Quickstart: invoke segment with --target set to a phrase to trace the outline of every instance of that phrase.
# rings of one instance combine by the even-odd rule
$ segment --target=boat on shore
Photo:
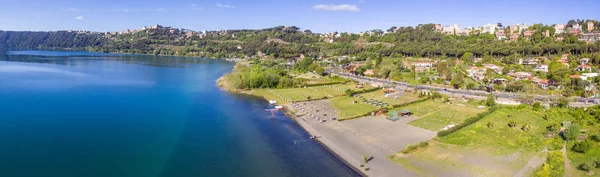
[[[283,106],[279,105],[274,107],[276,108],[274,109],[280,110],[284,108]]]
[[[278,102],[274,100],[269,100],[269,104],[276,104]]]

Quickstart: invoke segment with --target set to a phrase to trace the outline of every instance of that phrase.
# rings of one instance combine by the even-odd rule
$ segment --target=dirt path
[[[516,174],[512,177],[521,177],[525,176],[526,173],[533,170],[544,163],[546,161],[547,155],[547,150],[545,149],[541,152],[540,152],[532,157],[522,169]]]
[[[421,118],[426,117],[430,115],[434,114],[443,110],[447,108],[448,108],[448,106],[444,106],[444,107],[439,109],[426,114],[422,116],[418,116]]]
[[[572,169],[571,162],[568,158],[567,155],[567,151],[566,146],[567,142],[565,142],[562,149],[561,148],[562,155],[563,153],[563,158],[565,165],[565,174],[574,174],[575,171]]]

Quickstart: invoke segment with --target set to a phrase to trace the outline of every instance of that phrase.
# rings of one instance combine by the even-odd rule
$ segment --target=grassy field
[[[400,108],[395,109],[396,111],[403,110],[407,110],[411,111],[415,115],[420,117],[420,118],[409,123],[409,124],[426,129],[434,131],[439,131],[444,127],[450,124],[458,124],[462,123],[466,119],[472,117],[480,113],[485,111],[486,109],[479,108],[474,104],[467,103],[453,104],[446,104],[442,103],[438,100],[437,102],[431,101],[427,101],[419,103],[413,104]]]
[[[414,153],[406,155],[399,153],[390,157],[395,162],[406,168],[414,170],[428,176],[513,176],[531,159],[541,154],[544,149],[553,150],[560,150],[564,142],[561,137],[546,138],[548,125],[559,124],[564,121],[572,121],[573,119],[566,108],[554,108],[550,110],[537,110],[527,106],[518,107],[501,108],[475,123],[446,136],[436,138],[430,141],[430,146],[418,150]],[[590,150],[582,160],[590,162],[592,156],[598,154],[597,150]],[[574,167],[579,162],[577,156],[582,155],[569,152]],[[516,126],[512,128],[508,127],[509,122],[515,122]],[[525,125],[529,125],[529,130],[525,131],[521,128]],[[415,114],[424,114],[419,110],[415,110]],[[533,174],[532,169],[525,174]],[[422,106],[427,106],[428,102],[424,102]],[[490,129],[489,124],[493,124]]]
[[[545,138],[546,127],[552,124],[560,124],[562,122],[572,120],[567,116],[565,116],[563,111],[555,110],[547,112],[534,110],[529,107],[523,108],[503,108],[498,110],[475,123],[449,135],[440,138],[439,140],[444,143],[473,147],[491,148],[498,153],[512,152],[520,150],[533,151],[541,151],[543,147],[552,146],[548,148],[556,149],[556,145],[563,141],[558,138]],[[513,128],[508,127],[509,121],[514,121],[517,125]],[[521,127],[526,124],[531,128],[527,131],[522,130]],[[493,129],[487,126],[488,123],[493,123]],[[542,118],[545,115],[549,116],[549,121]]]
[[[272,89],[273,93],[268,91],[268,89],[254,89],[248,92],[249,93],[255,95],[264,97],[270,100],[275,100],[283,104],[288,103],[284,99],[277,97],[274,93],[276,93],[280,95],[284,98],[294,101],[307,101],[309,95],[311,99],[321,99],[325,97],[335,97],[345,95],[345,89],[360,90],[352,83],[347,84],[338,84],[332,85],[316,86],[304,88],[294,88],[276,89]]]
[[[379,108],[373,105],[369,104],[364,104],[362,100],[358,98],[354,97],[342,96],[344,97],[338,97],[330,99],[332,107],[333,107],[339,111],[339,115],[340,119],[348,118],[353,117],[367,113],[379,109]],[[368,99],[372,99],[382,101],[389,104],[390,106],[409,102],[415,101],[419,99],[416,95],[407,93],[403,94],[396,99],[392,97],[384,97],[384,94],[380,91],[376,91],[367,93],[359,94]],[[354,101],[359,102],[355,104]]]
[[[527,152],[521,152],[505,155],[501,155],[491,154],[483,149],[475,150],[459,146],[445,144],[433,141],[429,141],[431,142],[427,147],[408,154],[403,154],[399,153],[389,157],[389,159],[407,169],[416,172],[417,176],[496,176],[501,177],[508,176],[512,176],[522,168],[535,153]]]

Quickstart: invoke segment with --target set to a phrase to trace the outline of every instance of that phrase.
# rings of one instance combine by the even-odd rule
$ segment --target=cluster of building
[[[528,24],[517,24],[506,27],[498,26],[502,24],[487,24],[480,27],[470,27],[461,29],[459,24],[456,24],[448,26],[443,26],[440,24],[434,24],[434,29],[439,32],[450,35],[456,35],[467,36],[473,34],[479,34],[484,33],[493,34],[500,40],[516,41],[521,36],[529,40],[536,31],[532,30]],[[600,32],[591,32],[596,29],[594,21],[588,21],[586,24],[586,29],[587,33],[584,33],[583,26],[578,23],[572,25],[562,24],[557,24],[552,27],[555,29],[554,36],[556,40],[563,40],[563,35],[567,33],[577,35],[579,36],[579,40],[589,42],[594,42],[600,40]],[[549,30],[542,31],[543,37],[550,37],[551,34]]]
[[[503,74],[511,77],[515,80],[529,80],[533,83],[538,84],[542,88],[547,89],[551,86],[560,87],[558,83],[552,80],[545,79],[541,79],[535,76],[535,74],[530,72],[519,72],[511,71],[507,73],[502,73],[503,67],[492,64],[482,64],[482,67],[473,66],[467,70],[468,76],[476,80],[481,81],[485,79],[487,70],[490,70],[498,74]],[[569,77],[572,79],[577,79],[588,80],[593,78],[598,77],[599,73],[594,71],[591,66],[588,65],[590,60],[589,58],[583,58],[578,61],[579,65],[573,69],[583,74],[578,75],[573,75]],[[532,57],[525,59],[520,59],[518,64],[529,66],[533,66],[533,71],[548,72],[548,65],[542,63],[549,58],[544,57]],[[567,67],[572,68],[569,64],[568,54],[563,54],[557,62],[561,63]],[[504,78],[494,78],[490,81],[495,84],[502,84],[507,80]],[[590,86],[585,89],[590,91],[594,86]]]

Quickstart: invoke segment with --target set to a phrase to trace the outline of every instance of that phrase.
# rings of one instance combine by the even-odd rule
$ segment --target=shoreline
[[[350,163],[345,159],[337,152],[330,147],[325,143],[320,140],[320,138],[314,138],[313,140],[317,142],[319,144],[338,159],[338,160],[342,161],[345,165],[356,173],[362,176],[369,176],[366,174],[357,167],[356,167]],[[298,126],[302,128],[304,132],[308,134],[310,136],[318,136],[313,134],[315,133],[313,132],[312,132],[307,129],[308,125],[307,125],[300,123],[298,119],[292,114],[288,104],[284,104],[284,109],[282,109],[282,113],[295,122]],[[260,97],[266,101],[268,101],[265,97]],[[258,97],[258,96],[250,94],[247,94],[254,96]]]
[[[282,104],[283,108],[281,111],[285,116],[292,120],[297,125],[307,134],[310,136],[317,136],[315,134],[316,130],[308,130],[313,129],[309,124],[301,123],[299,119],[295,116],[289,104]],[[342,156],[326,143],[320,140],[319,138],[312,139],[317,142],[321,146],[343,163],[349,168],[356,173],[361,176],[369,176],[366,174],[357,167],[353,165],[346,159],[342,157]],[[227,92],[232,93],[239,94],[243,94],[259,98],[267,102],[270,100],[262,96],[251,94],[242,90],[238,90],[227,87],[223,80],[223,77],[221,77],[217,81],[216,80],[218,87]]]

